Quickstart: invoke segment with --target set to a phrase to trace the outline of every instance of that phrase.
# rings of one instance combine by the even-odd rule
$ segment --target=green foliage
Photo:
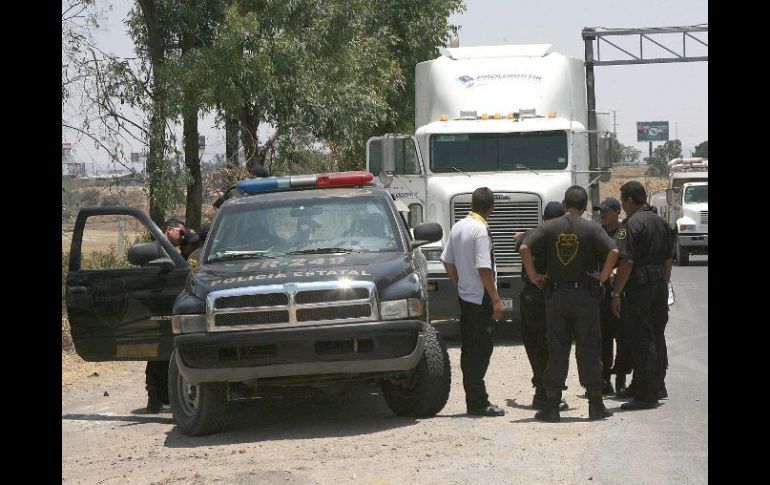
[[[631,146],[628,146],[621,143],[615,138],[612,139],[612,159],[615,164],[627,164],[638,163],[641,151]]]
[[[708,140],[706,140],[696,146],[693,154],[693,157],[699,157],[708,158]]]
[[[648,166],[647,175],[660,177],[668,175],[668,162],[673,159],[682,157],[681,140],[671,140],[655,148],[651,158],[649,156],[646,160]]]

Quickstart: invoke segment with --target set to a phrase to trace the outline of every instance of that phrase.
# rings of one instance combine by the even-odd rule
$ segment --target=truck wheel
[[[676,246],[677,266],[687,266],[689,262],[689,249],[685,246],[680,246],[678,238],[676,242]]]
[[[382,381],[382,391],[386,402],[392,411],[399,416],[414,417],[426,417],[433,416],[442,410],[448,400],[451,382],[451,370],[448,354],[445,346],[435,329],[427,324],[425,332],[425,347],[423,356],[416,368],[411,371],[407,376],[399,380],[391,379]]]
[[[195,385],[187,382],[180,373],[176,362],[175,355],[172,355],[169,367],[169,392],[172,414],[181,432],[189,436],[198,436],[214,433],[222,429],[225,424],[225,412],[227,393],[227,383],[203,383]]]

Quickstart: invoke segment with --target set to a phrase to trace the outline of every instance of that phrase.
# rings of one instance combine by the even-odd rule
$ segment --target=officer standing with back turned
[[[601,283],[607,280],[617,260],[618,249],[602,227],[581,217],[587,206],[588,194],[581,186],[572,186],[566,191],[563,203],[566,215],[547,221],[525,236],[519,252],[531,282],[543,287],[546,300],[546,323],[549,352],[548,363],[542,380],[547,392],[546,406],[534,415],[537,420],[552,422],[560,421],[559,405],[568,373],[570,352],[573,335],[576,341],[576,357],[581,385],[586,387],[589,400],[589,420],[601,419],[612,415],[603,404],[602,395],[603,382],[602,375],[599,299],[601,294]],[[542,254],[545,259],[548,281],[544,279],[545,275],[536,272],[532,253]],[[596,261],[605,261],[601,273],[595,273]]]

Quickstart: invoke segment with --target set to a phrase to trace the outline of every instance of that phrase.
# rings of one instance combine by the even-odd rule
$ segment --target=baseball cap
[[[543,219],[546,220],[552,219],[564,215],[565,213],[562,202],[552,201],[545,206],[543,213]]]
[[[621,210],[621,206],[620,202],[616,199],[611,197],[607,197],[604,201],[599,204],[594,210],[604,210],[611,209],[620,212]]]

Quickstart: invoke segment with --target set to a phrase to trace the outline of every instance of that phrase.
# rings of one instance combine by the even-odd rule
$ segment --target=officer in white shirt
[[[461,313],[461,365],[468,415],[504,416],[504,410],[490,403],[485,386],[484,377],[492,354],[494,322],[502,317],[503,306],[497,291],[492,237],[486,220],[494,208],[494,195],[488,187],[480,187],[472,193],[471,210],[466,218],[456,223],[452,228],[441,258],[450,279],[458,290]]]

